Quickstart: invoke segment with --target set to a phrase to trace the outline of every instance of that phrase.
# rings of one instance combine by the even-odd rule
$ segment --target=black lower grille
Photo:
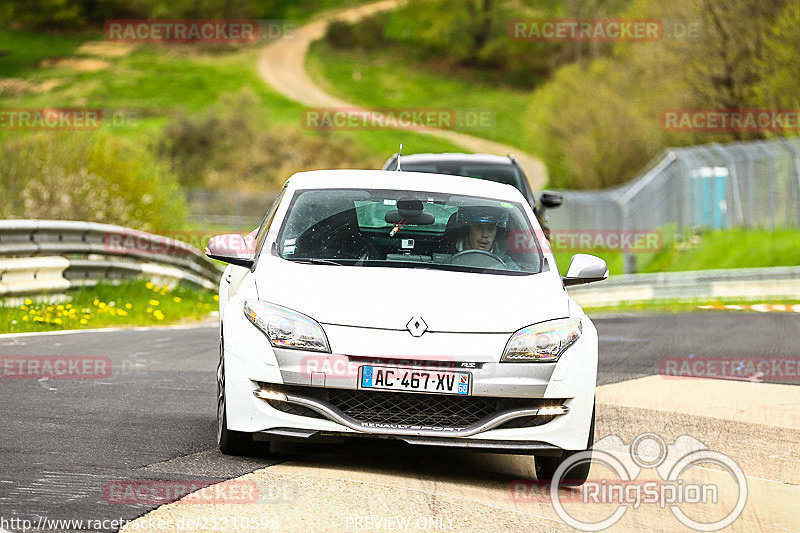
[[[473,424],[497,412],[498,399],[486,397],[465,397],[409,393],[360,391],[356,390],[331,390],[328,401],[335,407],[352,418],[361,422],[391,424],[401,424],[448,427],[461,427]]]
[[[447,428],[457,428],[472,425],[501,411],[516,408],[532,408],[547,405],[561,405],[563,400],[548,399],[442,395],[434,394],[338,389],[301,386],[280,386],[281,390],[325,402],[334,409],[361,423],[368,423],[429,426]],[[511,420],[498,427],[504,428],[534,427],[551,421],[555,416],[529,416]],[[287,413],[316,418],[326,417],[308,408],[294,404],[269,400],[271,405]]]
[[[304,406],[277,400],[267,400],[271,406],[285,413],[300,416],[315,418],[325,419],[326,417],[319,413],[311,409]]]

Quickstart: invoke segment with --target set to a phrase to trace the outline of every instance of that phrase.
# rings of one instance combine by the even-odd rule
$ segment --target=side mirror
[[[607,266],[605,261],[595,256],[586,254],[574,254],[571,259],[567,274],[562,279],[565,286],[573,286],[607,279],[609,274]]]
[[[559,207],[563,204],[564,198],[562,194],[560,193],[549,191],[543,191],[540,196],[540,202],[543,207],[551,209]]]
[[[248,239],[238,234],[226,234],[213,237],[209,240],[205,252],[209,258],[248,268],[252,268],[255,262],[253,255],[253,240],[248,234]]]

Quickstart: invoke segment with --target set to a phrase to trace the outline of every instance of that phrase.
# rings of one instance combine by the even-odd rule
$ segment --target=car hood
[[[256,276],[259,299],[289,308],[307,315],[321,323],[394,330],[405,330],[412,317],[422,317],[429,332],[452,332],[511,333],[530,324],[569,316],[568,298],[557,278],[549,272],[527,276],[482,274],[424,269],[385,267],[361,267],[299,264],[275,258],[267,264],[259,265]]]

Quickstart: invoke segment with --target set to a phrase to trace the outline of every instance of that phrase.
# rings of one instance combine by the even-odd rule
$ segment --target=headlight
[[[506,346],[501,362],[555,362],[563,352],[579,339],[582,329],[580,319],[560,319],[526,327],[513,334]]]
[[[248,319],[266,335],[273,347],[325,352],[330,352],[330,348],[324,332],[319,323],[307,316],[286,308],[268,303],[254,300],[247,300],[244,304],[244,313]]]

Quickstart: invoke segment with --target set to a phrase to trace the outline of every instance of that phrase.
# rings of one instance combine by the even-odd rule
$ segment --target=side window
[[[259,254],[266,236],[273,221],[278,207],[280,204],[286,189],[284,187],[275,199],[262,224],[256,236],[255,245],[255,257],[257,258]]]

